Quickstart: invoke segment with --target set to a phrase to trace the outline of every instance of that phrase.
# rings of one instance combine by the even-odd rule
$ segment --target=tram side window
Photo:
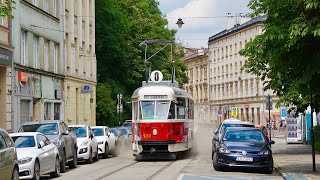
[[[138,102],[136,99],[133,103],[133,113],[134,111],[133,115],[133,119],[136,120],[138,119]]]
[[[168,115],[168,119],[175,119],[175,113],[176,115],[175,110],[175,103],[172,101],[170,105],[169,114]]]
[[[177,119],[185,119],[185,110],[186,106],[185,99],[183,98],[178,98],[177,101],[178,99],[177,110]]]

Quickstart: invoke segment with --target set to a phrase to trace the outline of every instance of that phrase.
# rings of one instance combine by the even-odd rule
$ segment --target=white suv
[[[98,161],[99,160],[98,153],[98,146],[96,138],[93,133],[91,129],[88,125],[70,125],[69,128],[70,131],[74,132],[77,138],[77,147],[78,145],[77,151],[78,159],[79,161],[84,160],[88,163],[90,164],[94,161]]]

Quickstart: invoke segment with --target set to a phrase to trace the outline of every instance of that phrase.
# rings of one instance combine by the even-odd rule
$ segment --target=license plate
[[[236,161],[238,161],[251,162],[253,162],[253,158],[247,157],[238,157],[237,156]]]

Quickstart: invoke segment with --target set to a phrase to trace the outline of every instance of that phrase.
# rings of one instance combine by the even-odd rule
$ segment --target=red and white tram
[[[143,82],[142,87],[136,89],[132,96],[132,104],[133,108],[132,117],[132,134],[133,154],[137,156],[137,160],[143,159],[145,156],[152,155],[151,157],[157,157],[166,156],[163,154],[169,154],[171,158],[175,159],[177,154],[180,155],[182,151],[186,151],[192,148],[193,134],[194,103],[191,96],[184,90],[179,88],[176,82],[172,83],[171,81],[160,81],[156,82]]]

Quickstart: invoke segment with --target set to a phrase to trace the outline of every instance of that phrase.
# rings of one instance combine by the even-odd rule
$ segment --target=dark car
[[[212,143],[212,158],[216,148],[216,147],[222,135],[225,131],[227,127],[248,127],[253,128],[255,127],[253,123],[246,121],[242,121],[238,119],[227,119],[223,121],[215,132],[213,136]]]
[[[15,145],[11,138],[9,137],[8,133],[4,130],[0,128],[0,179],[17,180],[19,179],[19,169],[17,157],[16,152]]]
[[[65,172],[66,170],[66,165],[68,165],[70,169],[71,168],[76,168],[77,166],[77,141],[76,137],[73,132],[69,132],[68,130],[68,126],[62,121],[58,120],[53,120],[49,121],[48,120],[44,121],[37,121],[29,122],[24,124],[19,128],[19,132],[39,132],[43,134],[49,138],[52,143],[56,145],[59,151],[60,161],[60,168],[61,172]]]
[[[255,128],[237,127],[231,127],[227,128],[219,141],[216,151],[213,157],[213,165],[214,169],[218,171],[222,170],[227,167],[235,167],[256,168],[268,174],[273,172],[273,162],[272,151],[269,146],[275,142],[271,140],[269,144],[265,139],[263,134],[260,129]]]

